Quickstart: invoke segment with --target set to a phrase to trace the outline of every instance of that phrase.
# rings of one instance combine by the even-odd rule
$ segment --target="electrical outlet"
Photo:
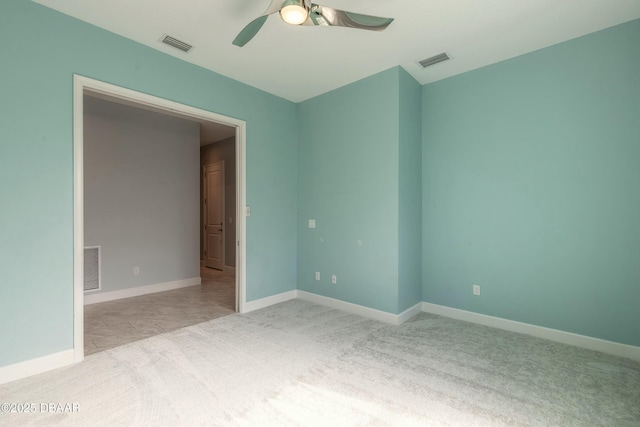
[[[315,272],[315,279],[316,281],[320,281],[320,272]]]
[[[334,273],[331,277],[331,283],[333,284],[337,284],[337,277]]]
[[[480,295],[480,285],[473,285],[473,295]]]
[[[133,274],[135,275],[139,275],[140,273],[140,268],[138,266],[134,266],[136,267],[133,267]]]

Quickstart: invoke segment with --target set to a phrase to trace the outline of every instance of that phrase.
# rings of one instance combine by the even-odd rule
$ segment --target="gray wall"
[[[236,234],[236,167],[235,144],[235,136],[224,140],[203,146],[200,152],[201,168],[208,164],[224,161],[225,175],[225,253],[225,266],[236,268],[236,252],[235,248]],[[201,231],[200,236],[200,253],[201,259],[204,259],[204,249],[203,234]],[[201,172],[201,191],[203,188],[203,177]],[[201,229],[204,224],[204,219],[201,214]],[[201,196],[201,207],[200,212],[203,213],[202,198]]]
[[[84,192],[85,246],[102,246],[102,291],[111,291],[190,278],[199,277],[199,125],[193,122],[85,96],[84,113]],[[133,266],[140,266],[140,275],[133,275]]]

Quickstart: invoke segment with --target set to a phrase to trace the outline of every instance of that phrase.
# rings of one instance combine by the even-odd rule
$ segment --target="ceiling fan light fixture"
[[[308,16],[308,11],[304,4],[304,0],[286,0],[282,5],[280,11],[280,15],[283,20],[287,23],[293,25],[301,25],[307,20]]]

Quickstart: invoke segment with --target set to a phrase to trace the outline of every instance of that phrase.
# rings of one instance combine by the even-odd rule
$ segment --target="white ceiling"
[[[640,0],[322,0],[323,5],[354,12],[396,18],[384,33],[336,27],[298,27],[285,24],[277,14],[270,16],[261,31],[243,49],[230,44],[242,28],[266,9],[271,0],[33,0],[39,3],[172,55],[295,102],[304,100],[400,64],[420,83],[424,84],[497,62],[640,17]],[[454,59],[423,70],[415,62],[446,51]],[[184,53],[159,42],[164,33],[193,45],[191,52]]]

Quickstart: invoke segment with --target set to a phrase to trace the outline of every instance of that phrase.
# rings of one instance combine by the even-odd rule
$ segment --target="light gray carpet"
[[[80,412],[65,414],[0,414],[0,425],[139,426],[187,426],[210,425],[238,426],[289,425],[322,426],[536,425],[573,426],[640,426],[640,363],[530,337],[422,313],[402,326],[396,327],[299,300],[295,300],[244,315],[231,315],[88,356],[84,363],[0,386],[0,402],[29,402],[78,403]]]

